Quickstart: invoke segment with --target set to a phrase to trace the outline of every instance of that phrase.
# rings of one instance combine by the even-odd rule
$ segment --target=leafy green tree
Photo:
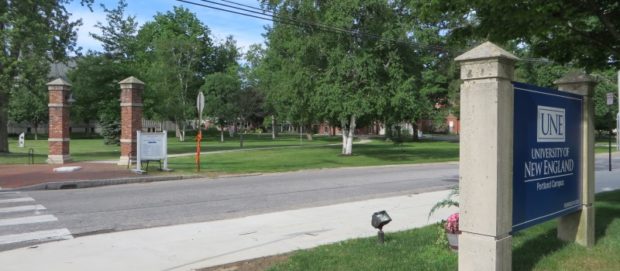
[[[101,29],[101,34],[89,33],[93,38],[101,42],[104,50],[102,53],[89,51],[86,55],[77,59],[77,68],[69,73],[70,80],[73,84],[73,90],[76,101],[72,109],[73,116],[88,124],[92,120],[97,120],[101,126],[105,144],[120,144],[120,106],[118,100],[120,96],[120,88],[117,82],[135,74],[134,65],[137,24],[134,16],[125,16],[125,9],[127,5],[124,0],[119,0],[117,6],[111,10],[102,4],[101,6],[106,15],[106,23],[98,22],[95,27]]]
[[[600,132],[612,130],[616,128],[616,117],[618,113],[618,97],[614,101],[614,105],[607,105],[606,97],[607,93],[614,93],[614,96],[617,96],[618,88],[617,75],[617,71],[611,69],[607,69],[602,71],[595,71],[591,74],[597,79],[598,83],[595,89],[594,99],[595,107],[595,128]]]
[[[120,103],[119,105],[120,92],[119,81],[132,75],[133,71],[129,66],[112,58],[109,55],[90,53],[78,59],[77,60],[77,67],[68,73],[69,78],[73,85],[72,91],[76,100],[72,107],[72,116],[86,123],[90,123],[91,120],[97,120],[102,127],[102,135],[106,144],[118,144],[120,140]]]
[[[195,117],[194,103],[198,90],[204,81],[204,77],[212,71],[213,48],[209,29],[196,16],[187,9],[175,6],[173,10],[165,13],[157,13],[152,21],[145,23],[138,33],[137,49],[141,52],[138,57],[139,65],[144,73],[143,77],[148,82],[145,94],[145,106],[152,108],[146,113],[157,119],[175,121],[177,128],[177,135],[182,142],[184,138],[186,121]]]
[[[0,4],[0,40],[0,153],[9,152],[7,127],[8,121],[8,109],[10,105],[10,94],[14,92],[15,80],[31,80],[23,74],[24,66],[32,65],[25,61],[34,61],[40,64],[42,60],[55,61],[61,61],[65,59],[68,51],[75,50],[76,33],[74,29],[82,23],[78,21],[71,21],[65,6],[71,0],[25,1],[16,1],[2,0]],[[82,4],[92,5],[93,0],[81,0]]]
[[[215,118],[220,130],[220,141],[224,143],[224,128],[231,123],[235,121],[238,109],[235,105],[235,99],[240,96],[241,84],[239,76],[234,69],[226,73],[218,72],[208,75],[205,79],[205,83],[200,89],[205,95],[205,113],[210,116]]]
[[[515,40],[530,45],[534,55],[549,58],[560,63],[574,62],[577,66],[589,69],[611,67],[620,68],[620,6],[617,1],[597,0],[560,0],[538,1],[518,0],[514,1],[488,0],[429,1],[415,0],[415,5],[426,21],[443,25],[447,35],[453,40],[466,39],[474,36],[501,43]]]
[[[15,84],[12,90],[9,108],[9,115],[10,119],[16,122],[28,122],[34,129],[34,139],[38,140],[38,129],[41,123],[45,123],[48,118],[48,92],[46,86],[50,64],[46,59],[42,59],[35,56],[35,59],[25,59],[22,64],[22,68],[20,73],[20,77],[14,81]]]
[[[287,109],[289,118],[310,122],[325,120],[339,124],[343,132],[343,155],[352,155],[352,142],[357,125],[370,122],[376,119],[395,121],[412,121],[416,118],[415,107],[419,105],[419,74],[422,69],[414,37],[404,19],[408,11],[400,2],[346,0],[327,2],[270,1],[271,9],[281,17],[295,17],[304,21],[315,22],[324,25],[312,24],[302,26],[274,23],[273,29],[268,33],[269,47],[266,57],[271,69],[278,71],[281,75],[272,81],[277,82],[267,99],[278,98],[282,101],[274,103],[279,107]]]
[[[109,58],[127,62],[135,59],[137,42],[136,37],[138,26],[135,16],[125,15],[125,11],[127,4],[125,0],[119,0],[117,6],[112,9],[107,8],[104,4],[101,4],[102,9],[106,14],[106,22],[105,26],[102,22],[97,22],[95,27],[101,30],[102,34],[89,33],[93,38],[101,42],[103,48],[105,53]]]

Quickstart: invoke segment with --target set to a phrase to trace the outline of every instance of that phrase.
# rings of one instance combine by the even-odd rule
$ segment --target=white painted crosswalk
[[[36,200],[21,192],[6,192],[0,191],[0,251],[21,247],[28,246],[44,242],[72,239],[73,237],[69,230],[61,226],[57,217],[50,213],[46,207],[40,204],[37,204]]]
[[[29,211],[39,211],[47,209],[44,206],[40,205],[25,205],[23,206],[16,206],[12,207],[0,208],[0,213],[20,212]]]
[[[62,240],[66,240],[74,238],[67,229],[56,229],[58,230],[39,231],[19,234],[15,234],[0,236],[0,245],[7,244],[22,242],[33,241],[43,241]]]

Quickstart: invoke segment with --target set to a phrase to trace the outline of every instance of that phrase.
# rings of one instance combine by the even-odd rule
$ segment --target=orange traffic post
[[[197,143],[196,148],[196,158],[195,156],[196,166],[197,172],[200,172],[200,160],[201,146],[202,132],[200,128],[198,134],[196,138]]]

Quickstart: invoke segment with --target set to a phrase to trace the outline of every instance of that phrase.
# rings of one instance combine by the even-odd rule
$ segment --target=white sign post
[[[21,148],[23,148],[25,145],[25,133],[22,132],[19,136],[18,142],[18,146]]]
[[[141,169],[141,161],[159,161],[163,160],[162,171],[169,171],[167,163],[167,130],[159,133],[142,133],[141,131],[137,131],[137,150],[136,167],[135,172],[140,173],[146,172]]]

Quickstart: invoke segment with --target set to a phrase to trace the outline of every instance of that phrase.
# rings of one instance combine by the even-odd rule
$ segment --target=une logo
[[[565,142],[565,126],[566,128],[565,109],[561,108],[542,106],[538,106],[537,111],[537,142]]]

